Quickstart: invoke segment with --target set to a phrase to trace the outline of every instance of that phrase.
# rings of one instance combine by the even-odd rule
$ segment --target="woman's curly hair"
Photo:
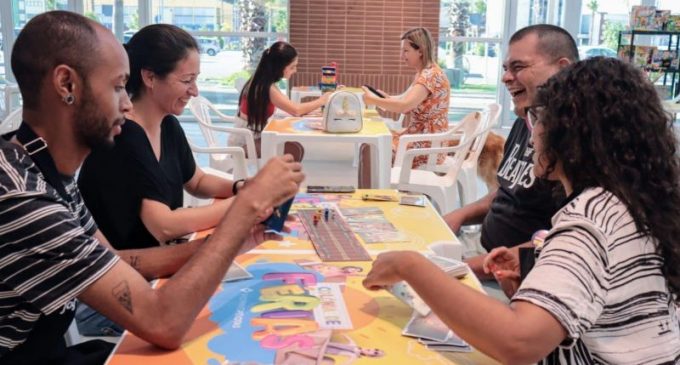
[[[676,153],[676,142],[671,115],[665,112],[654,87],[638,69],[617,59],[596,57],[572,65],[551,78],[537,93],[535,103],[545,107],[538,118],[546,130],[541,139],[545,147],[544,156],[548,162],[546,175],[551,172],[559,161],[574,190],[579,191],[589,187],[601,187],[611,192],[627,206],[639,230],[658,239],[657,253],[664,259],[662,270],[676,299],[680,294],[680,162]]]

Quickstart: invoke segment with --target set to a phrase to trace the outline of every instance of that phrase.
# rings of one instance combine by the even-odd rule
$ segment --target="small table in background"
[[[304,145],[310,142],[349,143],[357,144],[366,143],[372,145],[371,152],[372,167],[371,172],[372,188],[390,188],[390,180],[392,152],[391,146],[392,134],[376,111],[364,109],[363,127],[361,131],[356,133],[328,133],[312,127],[315,123],[320,126],[320,118],[291,117],[280,119],[272,119],[261,133],[261,153],[262,161],[266,161],[275,156],[283,154],[283,146],[285,142],[298,142]]]

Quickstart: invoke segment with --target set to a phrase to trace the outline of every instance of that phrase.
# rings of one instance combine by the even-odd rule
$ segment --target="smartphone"
[[[307,193],[354,193],[356,189],[352,186],[307,186]]]
[[[421,207],[425,207],[426,202],[425,201],[425,197],[421,195],[405,195],[400,197],[399,204],[404,205],[416,206]]]
[[[273,230],[277,232],[281,232],[282,230],[290,209],[294,201],[294,197],[293,197],[281,205],[275,208],[272,214],[263,222],[266,226],[268,230]]]
[[[386,98],[381,94],[376,90],[376,89],[371,86],[367,84],[364,84],[364,86],[370,90],[373,93],[377,96],[381,98]]]

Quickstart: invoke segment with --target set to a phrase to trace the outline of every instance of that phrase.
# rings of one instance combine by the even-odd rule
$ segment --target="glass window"
[[[676,0],[657,0],[656,5],[658,9],[664,9],[671,10],[672,15],[673,14],[680,14],[680,2]]]
[[[4,44],[2,36],[2,33],[0,33],[0,83],[5,84],[6,82],[5,74],[4,49]],[[1,27],[3,26],[1,20],[0,21],[0,29],[2,29]],[[5,109],[4,105],[3,104],[1,109]]]
[[[228,115],[236,115],[240,90],[235,87],[246,81],[257,64],[264,49],[278,40],[287,40],[288,28],[288,0],[149,0],[151,4],[151,23],[164,23],[173,24],[186,30],[196,38],[201,49],[201,73],[198,78],[199,93],[208,99],[219,109]],[[189,110],[185,109],[184,114],[180,120],[185,131],[190,138],[200,144],[204,140]],[[207,155],[199,155],[197,161],[202,165],[207,165]],[[287,84],[283,81],[279,86],[287,91]]]
[[[498,88],[500,81],[499,76],[500,64],[502,60],[500,49],[504,11],[498,0],[483,0],[469,1],[445,0],[441,2],[440,17],[440,31],[438,53],[438,62],[445,72],[451,84],[451,99],[449,113],[449,119],[453,121],[459,120],[466,114],[474,110],[479,110],[496,101]]]
[[[97,21],[113,32],[119,40],[124,41],[129,38],[131,31],[139,30],[138,0],[86,0],[84,3],[84,15],[87,17]]]
[[[240,90],[236,90],[236,80],[241,79],[248,79],[252,70],[257,64],[263,50],[275,41],[287,39],[288,25],[288,0],[236,0],[232,1],[212,0],[186,1],[178,0],[153,0],[151,10],[151,23],[169,23],[184,29],[196,37],[201,49],[201,73],[198,80],[199,92],[229,115],[236,115],[238,94]]]
[[[619,31],[626,29],[629,23],[629,14],[632,6],[640,4],[640,0],[635,0],[627,2],[613,2],[589,0],[582,0],[581,21],[577,41],[581,58],[591,57],[600,55],[607,56],[611,56],[612,52],[616,52],[618,44],[618,35]]]
[[[12,24],[6,25],[13,27],[13,34],[15,38],[30,19],[43,12],[54,10],[66,10],[68,7],[68,0],[12,0]],[[0,52],[0,90],[3,94],[0,102],[3,112],[7,112],[6,102],[10,102],[9,111],[20,105],[20,97],[15,85],[7,87],[6,73],[9,72],[9,59],[5,63],[4,50],[4,44],[0,35],[0,46],[3,52]],[[7,98],[5,96],[6,91],[10,93]]]
[[[66,10],[68,6],[68,0],[13,0],[13,13],[12,15],[14,23],[14,32],[16,36],[26,23],[35,16],[46,11],[55,10]]]

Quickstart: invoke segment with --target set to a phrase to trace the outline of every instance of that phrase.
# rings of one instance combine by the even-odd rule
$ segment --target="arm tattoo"
[[[133,315],[133,310],[131,296],[131,292],[128,285],[127,281],[122,281],[112,289],[112,294],[125,309]]]

